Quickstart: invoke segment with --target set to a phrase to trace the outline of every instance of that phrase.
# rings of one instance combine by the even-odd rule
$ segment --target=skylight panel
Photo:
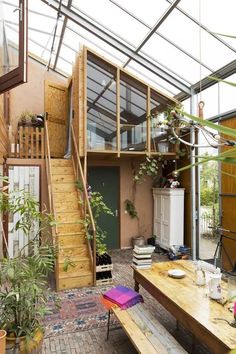
[[[150,55],[159,62],[164,63],[166,67],[168,67],[176,73],[177,73],[188,82],[191,82],[192,84],[200,79],[199,74],[200,67],[198,63],[167,42],[159,36],[155,35],[155,36],[151,37],[148,42],[144,45],[142,52],[146,54],[148,58]],[[204,68],[202,68],[202,77],[209,75],[211,72]]]
[[[81,44],[86,46],[92,49],[107,59],[112,61],[114,64],[121,65],[129,58],[111,46],[79,26],[75,24],[71,21],[68,21],[68,25],[64,37],[64,43],[65,43],[77,50],[79,50],[79,45]]]
[[[64,58],[59,57],[57,63],[57,69],[58,69],[64,73],[70,76],[72,73],[72,64],[69,63],[63,59]]]
[[[109,1],[115,5],[113,6],[117,6],[114,4],[120,5],[125,8],[136,16],[140,18],[145,22],[151,26],[153,26],[157,21],[163,14],[169,6],[169,4],[164,0],[150,0],[146,1],[128,0],[130,1],[124,0],[111,0]],[[78,4],[79,3],[81,1],[77,0]]]
[[[205,63],[208,67],[214,71],[218,69],[222,66],[231,61],[235,59],[235,53],[231,50],[225,46],[212,36],[208,32],[201,28],[191,20],[183,14],[177,10],[174,10],[168,17],[164,22],[159,29],[159,32],[171,39],[175,43],[184,49],[188,52],[192,54],[197,58],[203,63]]]
[[[117,35],[130,42],[136,47],[143,38],[144,38],[148,31],[146,27],[141,24],[137,21],[133,19],[127,14],[125,13],[111,2],[107,0],[101,0],[97,1],[91,0],[74,0],[72,4],[75,11],[83,11],[97,21],[103,26],[107,27],[111,31],[117,34]]]
[[[235,22],[236,4],[235,0],[220,1],[210,0],[205,1],[201,1],[201,8],[199,13],[199,1],[193,0],[182,0],[178,6],[193,17],[198,21],[200,17],[200,22],[209,29],[212,33],[219,33],[231,35],[236,36]],[[228,43],[236,49],[236,39],[229,38],[225,37],[221,37],[224,41]]]

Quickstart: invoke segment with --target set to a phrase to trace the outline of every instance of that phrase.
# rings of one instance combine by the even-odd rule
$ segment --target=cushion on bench
[[[124,329],[126,333],[135,347],[139,353],[148,354],[152,354],[156,353],[163,354],[180,354],[187,353],[182,347],[161,323],[145,309],[144,305],[140,303],[126,310],[122,310],[119,308],[112,308],[112,310]]]

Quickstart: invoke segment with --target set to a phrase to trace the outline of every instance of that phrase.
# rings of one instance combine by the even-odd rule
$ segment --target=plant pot
[[[5,353],[6,349],[6,334],[7,334],[5,330],[0,330],[0,353]]]
[[[8,354],[13,353],[15,349],[18,349],[18,353],[21,354],[36,354],[40,352],[41,350],[43,339],[43,332],[39,329],[37,329],[34,335],[31,339],[26,342],[26,338],[25,336],[16,338],[6,337],[6,354]],[[0,353],[2,353],[1,350]]]
[[[144,236],[135,236],[137,237],[133,237],[132,239],[132,243],[133,249],[135,245],[137,246],[141,246],[145,245],[145,240]]]

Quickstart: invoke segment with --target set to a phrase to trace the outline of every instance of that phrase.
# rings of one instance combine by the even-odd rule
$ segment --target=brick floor
[[[135,349],[122,329],[118,329],[111,331],[110,336],[108,341],[106,341],[106,328],[100,328],[68,334],[62,334],[55,337],[45,338],[43,345],[42,354],[125,354],[131,354],[136,353]],[[144,298],[145,305],[158,319],[181,344],[189,353],[192,353],[191,346],[192,340],[191,335],[188,331],[181,327],[176,331],[176,322],[174,318],[145,291],[142,287],[140,291]],[[123,250],[111,252],[114,268],[113,272],[114,284],[121,284],[127,286],[133,287],[132,270],[130,266],[132,259],[132,250]],[[196,347],[195,354],[211,354],[199,342]],[[154,254],[154,261],[162,261],[166,260],[166,255]]]

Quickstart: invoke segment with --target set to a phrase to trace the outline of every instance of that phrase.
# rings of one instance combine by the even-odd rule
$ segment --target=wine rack
[[[112,263],[111,258],[108,254],[98,255],[97,253],[96,258],[96,285],[106,285],[113,284],[112,275],[113,264]]]

